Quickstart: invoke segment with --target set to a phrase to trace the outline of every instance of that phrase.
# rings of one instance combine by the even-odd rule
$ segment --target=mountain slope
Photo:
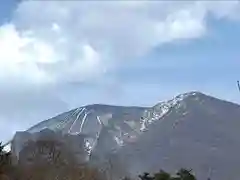
[[[131,139],[131,136],[137,136],[140,132],[140,119],[143,114],[149,108],[135,107],[123,107],[119,106],[97,105],[88,105],[90,106],[81,107],[59,115],[55,117],[48,120],[44,121],[29,129],[28,132],[32,133],[40,131],[45,128],[48,128],[55,131],[60,131],[64,133],[77,134],[83,134],[87,136],[86,141],[86,145],[89,152],[95,147],[100,140],[99,137],[103,138],[112,138],[113,140],[110,148],[104,148],[106,151],[109,150],[115,149],[123,145],[127,141]],[[104,135],[106,130],[107,128],[107,135]]]
[[[47,128],[65,133],[86,135],[85,143],[88,153],[104,157],[109,154],[114,153],[126,164],[134,175],[146,170],[155,171],[161,168],[165,169],[169,171],[173,171],[182,167],[192,168],[200,179],[205,179],[210,176],[214,179],[238,179],[240,167],[240,159],[239,155],[240,149],[240,106],[235,104],[214,98],[198,92],[191,92],[177,96],[171,100],[159,103],[152,107],[128,107],[101,105],[91,105],[75,109],[43,122],[29,129],[28,132],[36,132],[42,129]]]
[[[238,179],[239,175],[240,159],[239,155],[240,149],[240,130],[240,107],[237,105],[223,101],[201,94],[187,97],[175,107],[163,118],[150,126],[148,131],[142,135],[134,145],[130,145],[123,148],[120,153],[124,159],[129,160],[126,163],[133,167],[132,172],[151,171],[157,171],[160,167],[169,171],[173,171],[182,167],[191,168],[196,172],[199,179],[207,179],[210,175],[212,179]]]

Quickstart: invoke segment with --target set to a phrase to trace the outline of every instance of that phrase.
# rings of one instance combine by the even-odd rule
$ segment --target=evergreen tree
[[[144,175],[139,175],[139,178],[142,180],[155,180],[154,177],[150,176],[150,174],[146,172],[144,173],[142,174]]]
[[[195,176],[192,174],[191,170],[183,169],[183,168],[179,170],[176,174],[177,175],[172,175],[169,173],[163,170],[161,170],[157,173],[156,173],[152,176],[151,177],[149,173],[142,173],[144,174],[139,176],[140,180],[196,180]]]
[[[3,147],[2,142],[0,142],[0,155],[4,154],[3,153],[4,145]]]
[[[163,170],[158,171],[160,172],[154,174],[154,180],[170,180],[171,179],[171,175]]]
[[[192,171],[193,170],[188,170],[183,168],[181,169],[176,173],[178,177],[176,178],[179,178],[181,180],[196,180],[195,176],[191,173]]]

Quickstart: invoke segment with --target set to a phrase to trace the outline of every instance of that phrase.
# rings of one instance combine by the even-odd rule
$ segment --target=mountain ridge
[[[38,132],[46,128],[58,132],[65,134],[85,135],[84,143],[90,157],[101,157],[102,160],[114,153],[121,159],[125,160],[125,166],[129,165],[129,170],[134,173],[138,174],[145,170],[150,171],[157,171],[156,167],[163,167],[169,172],[182,167],[193,168],[195,172],[199,173],[199,178],[208,179],[204,176],[211,168],[216,169],[217,173],[213,175],[215,179],[223,180],[229,178],[225,175],[231,171],[231,164],[228,164],[229,167],[219,166],[225,162],[232,162],[240,167],[240,156],[238,159],[238,153],[240,150],[239,130],[240,126],[240,105],[195,91],[180,94],[169,100],[160,102],[151,107],[123,106],[114,106],[97,104],[79,107],[42,122],[27,130],[27,132],[33,133]],[[229,152],[226,156],[223,152]]]
[[[206,94],[199,91],[190,91],[188,92],[179,94],[170,99],[171,100],[166,100],[160,101],[154,105],[152,106],[135,106],[137,105],[129,106],[120,105],[104,104],[100,104],[98,103],[94,104],[90,104],[78,107],[59,114],[59,112],[57,115],[53,116],[50,118],[46,120],[45,120],[41,122],[45,122],[51,120],[53,118],[58,117],[58,116],[71,111],[74,111],[80,108],[93,109],[98,107],[109,108],[114,108],[112,107],[119,108],[141,108],[146,109],[154,107],[158,105],[166,102],[173,101],[175,99],[180,97],[181,101],[185,99],[181,99],[183,97],[185,98],[195,96],[195,95],[202,96],[210,98],[214,98],[214,99],[222,101],[233,104],[238,106],[239,104],[226,100],[209,95]],[[30,128],[27,130],[31,130],[34,126]]]

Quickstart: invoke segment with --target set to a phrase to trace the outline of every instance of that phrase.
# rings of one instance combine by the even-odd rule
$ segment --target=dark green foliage
[[[177,175],[172,175],[165,171],[161,170],[159,172],[152,175],[151,175],[148,173],[143,173],[143,175],[139,175],[140,180],[196,180],[195,176],[191,173],[191,170],[183,169],[183,168],[179,170],[176,174]]]
[[[154,180],[154,177],[152,176],[150,176],[150,174],[146,172],[144,173],[142,174],[144,175],[139,175],[139,178],[142,180]]]
[[[3,147],[2,142],[0,142],[0,154],[4,153],[3,152],[4,146]]]
[[[160,172],[154,174],[154,180],[170,180],[171,179],[171,175],[168,173],[162,170],[158,171]]]
[[[10,165],[11,165],[10,156],[11,154],[4,151],[4,145],[3,147],[2,143],[0,143],[0,174],[1,174],[9,169]]]
[[[177,175],[180,179],[181,180],[196,180],[195,176],[191,173],[192,171],[193,170],[182,169],[184,168],[180,169],[177,173]]]

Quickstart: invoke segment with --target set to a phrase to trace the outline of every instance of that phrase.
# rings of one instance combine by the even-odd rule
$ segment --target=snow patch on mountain
[[[123,146],[124,144],[124,142],[120,137],[116,136],[114,138],[117,143],[119,146]]]
[[[173,99],[166,101],[161,102],[156,105],[151,109],[150,110],[146,110],[140,122],[141,124],[140,132],[141,131],[143,132],[147,130],[149,125],[158,120],[159,120],[169,113],[171,110],[171,109],[175,108],[176,110],[181,107],[185,107],[184,103],[183,103],[185,99],[189,97],[196,96],[201,93],[198,92],[191,92],[182,94],[179,95],[174,97]]]

